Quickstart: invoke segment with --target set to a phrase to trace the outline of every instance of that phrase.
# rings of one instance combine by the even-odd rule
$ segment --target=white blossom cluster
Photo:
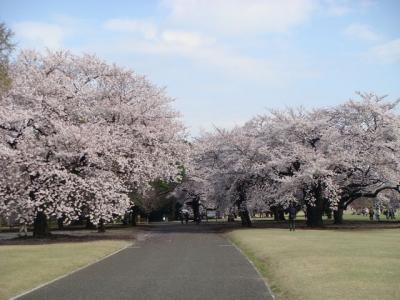
[[[0,215],[15,215],[21,221],[32,223],[37,213],[43,211],[47,217],[63,218],[66,223],[83,216],[89,217],[93,223],[106,222],[126,212],[133,204],[127,195],[129,191],[145,193],[153,180],[173,181],[179,179],[179,167],[185,163],[188,150],[184,128],[177,113],[171,107],[172,99],[167,96],[164,90],[153,85],[144,77],[114,65],[110,65],[91,55],[76,56],[66,51],[52,52],[43,55],[33,51],[22,51],[11,67],[10,74],[13,83],[11,89],[0,97]]]
[[[228,130],[217,129],[214,133],[205,133],[194,143],[191,163],[188,173],[191,179],[201,181],[200,189],[221,208],[229,208],[244,201],[249,209],[265,211],[274,207],[287,208],[290,202],[312,207],[318,205],[333,209],[343,208],[359,197],[375,197],[379,192],[389,189],[396,190],[400,181],[400,118],[396,110],[398,102],[387,102],[381,97],[371,94],[360,94],[361,101],[351,100],[335,107],[308,111],[303,109],[293,110],[275,111],[253,118],[243,126]],[[245,190],[245,196],[238,197],[238,190]]]

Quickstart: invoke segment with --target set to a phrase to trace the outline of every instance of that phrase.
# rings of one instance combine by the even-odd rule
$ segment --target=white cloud
[[[362,24],[357,23],[353,23],[346,28],[344,32],[347,36],[361,40],[373,42],[381,39],[380,35],[373,31],[369,26]]]
[[[374,47],[369,51],[368,55],[370,59],[377,60],[378,62],[387,63],[400,63],[400,39],[396,39],[380,45]]]
[[[217,43],[216,39],[207,35],[196,32],[181,30],[164,29],[158,28],[152,23],[152,34],[150,39],[147,31],[143,30],[149,23],[144,24],[137,20],[133,19],[118,20],[114,19],[106,21],[103,25],[106,28],[127,33],[135,32],[139,32],[141,36],[133,36],[127,35],[115,40],[112,46],[112,51],[117,51],[127,53],[140,53],[158,55],[167,55],[184,57],[202,65],[206,65],[216,67],[226,72],[242,74],[249,74],[265,65],[265,63],[233,52],[226,49]]]
[[[38,22],[20,22],[14,24],[13,29],[15,31],[16,35],[21,41],[24,47],[42,48],[45,47],[52,49],[57,49],[63,47],[63,41],[67,34],[63,27],[57,24],[53,24]]]
[[[285,32],[294,27],[299,25],[308,20],[315,7],[315,1],[311,0],[272,0],[268,1],[260,0],[249,0],[245,1],[241,0],[164,0],[163,5],[170,9],[170,19],[177,24],[189,26],[195,26],[200,29],[216,31],[225,34],[233,35],[244,34],[250,34],[270,32]]]
[[[178,46],[185,47],[194,48],[203,46],[207,45],[211,45],[215,43],[215,39],[207,37],[206,36],[191,32],[184,31],[168,30],[164,30],[161,35],[163,41],[170,44],[174,44]]]
[[[281,84],[285,81],[282,76],[284,76],[284,72],[274,64],[264,59],[257,59],[235,52],[216,43],[213,39],[202,36],[195,33],[187,32],[166,30],[160,33],[159,37],[153,40],[135,39],[124,38],[113,42],[112,48],[108,51],[126,53],[137,53],[149,55],[166,56],[188,59],[194,64],[203,68],[210,68],[215,72],[220,72],[225,76],[250,80],[274,82],[276,84]]]
[[[139,33],[143,35],[147,39],[152,39],[156,37],[157,33],[157,26],[151,22],[142,20],[126,19],[110,19],[104,23],[104,27],[109,30],[121,32],[134,33]]]

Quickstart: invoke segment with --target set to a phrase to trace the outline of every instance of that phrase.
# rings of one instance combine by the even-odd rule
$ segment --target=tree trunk
[[[101,219],[98,226],[98,232],[101,233],[105,232],[105,228],[104,221]]]
[[[278,216],[280,221],[283,221],[287,220],[285,218],[284,211],[283,209],[279,209],[278,212]]]
[[[313,206],[307,206],[307,223],[306,221],[307,226],[312,227],[319,227],[323,226],[323,222],[322,218],[323,214],[323,210],[317,205]]]
[[[238,201],[236,201],[236,203],[241,220],[242,226],[244,226],[251,227],[252,225],[251,219],[247,208],[247,198],[246,191],[247,185],[245,181],[241,181],[243,182],[239,182],[236,188],[237,188],[238,195],[239,197]]]
[[[252,224],[249,212],[248,211],[246,203],[242,200],[237,202],[237,206],[240,218],[241,218],[241,222],[242,226],[251,227],[252,225]]]
[[[136,212],[132,212],[131,215],[131,225],[133,226],[137,226],[137,214]]]
[[[192,205],[194,221],[197,223],[201,222],[200,221],[200,200],[198,196],[196,196],[196,198],[192,200]]]
[[[338,208],[338,209],[334,211],[334,224],[343,224],[343,215],[344,209],[342,208]]]
[[[49,236],[50,234],[47,220],[47,216],[42,212],[37,212],[37,214],[34,220],[34,224],[33,235],[34,238],[45,238]]]
[[[86,220],[86,229],[95,229],[95,225],[91,222],[90,217],[87,217]]]
[[[327,209],[325,213],[326,213],[327,218],[330,220],[332,219],[332,209]]]
[[[176,200],[177,199],[173,198],[172,203],[170,205],[171,209],[171,213],[170,214],[171,220],[178,220],[178,218],[176,218]]]
[[[274,221],[283,221],[285,220],[284,211],[284,210],[277,207],[276,207],[272,209],[274,217]]]
[[[251,227],[252,225],[252,224],[249,213],[247,210],[242,210],[244,211],[240,211],[240,214],[242,226]]]
[[[60,230],[64,229],[63,218],[58,218],[57,221],[59,231]]]
[[[273,211],[274,221],[279,221],[279,217],[278,210],[277,208],[273,208],[272,211]]]
[[[306,221],[307,226],[312,227],[322,227],[323,225],[323,219],[322,219],[325,207],[326,207],[327,202],[328,201],[323,198],[321,194],[322,192],[321,183],[319,182],[317,186],[314,187],[313,192],[316,200],[315,201],[313,206],[307,204],[307,223]]]
[[[307,226],[312,227],[319,227],[323,226],[323,219],[322,219],[324,211],[324,204],[325,204],[324,200],[320,195],[320,189],[321,188],[317,187],[315,192],[316,198],[316,202],[315,200],[314,206],[308,205],[307,206],[307,223],[306,221]]]
[[[139,206],[133,206],[132,205],[131,210],[130,214],[129,214],[131,218],[130,223],[133,226],[137,226],[137,218],[140,211],[138,207]]]

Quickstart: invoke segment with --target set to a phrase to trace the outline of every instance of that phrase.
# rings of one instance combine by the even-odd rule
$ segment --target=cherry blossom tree
[[[343,211],[355,200],[361,197],[368,198],[374,198],[381,192],[390,190],[399,191],[400,178],[399,174],[400,142],[400,118],[396,111],[399,101],[386,102],[383,97],[379,97],[373,94],[360,94],[363,101],[351,101],[327,111],[331,130],[330,134],[332,157],[332,162],[335,162],[333,169],[336,177],[336,181],[340,188],[338,207],[335,213],[335,223],[341,223]]]
[[[208,133],[199,138],[194,145],[191,171],[189,175],[207,182],[208,189],[215,201],[231,206],[236,205],[241,212],[243,223],[249,225],[247,209],[264,204],[264,208],[274,211],[277,218],[291,203],[307,209],[307,225],[312,226],[322,226],[322,214],[329,210],[335,211],[335,222],[340,223],[343,210],[354,200],[361,197],[375,197],[381,192],[388,189],[396,190],[400,181],[399,171],[400,137],[399,116],[394,112],[398,102],[387,102],[373,94],[360,94],[361,101],[349,101],[344,104],[332,108],[307,111],[303,109],[276,111],[253,118],[243,126],[229,130],[217,130],[213,133]]]
[[[247,203],[248,198],[246,191],[253,179],[251,172],[252,161],[251,148],[252,139],[242,135],[242,131],[239,127],[231,131],[223,130],[219,130],[214,134],[209,133],[198,139],[195,144],[192,153],[192,163],[189,169],[189,174],[193,180],[201,183],[202,193],[208,199],[213,199],[217,200],[214,206],[221,210],[229,210],[235,206],[241,216],[243,225],[247,226],[251,226]]]
[[[153,85],[144,77],[114,65],[110,65],[91,55],[76,56],[67,51],[49,52],[45,55],[32,51],[23,51],[9,69],[13,84],[11,88],[0,100],[0,166],[7,175],[0,179],[0,214],[14,214],[20,222],[34,223],[37,235],[43,234],[48,217],[61,218],[67,223],[84,215],[90,217],[91,222],[97,225],[106,223],[125,213],[133,204],[127,192],[146,193],[150,188],[150,182],[155,180],[174,181],[180,178],[179,168],[185,161],[187,153],[184,128],[177,113],[171,107],[172,99],[167,96],[164,90]]]

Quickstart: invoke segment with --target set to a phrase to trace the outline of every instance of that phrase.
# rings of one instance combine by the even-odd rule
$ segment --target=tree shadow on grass
[[[205,221],[199,224],[192,222],[188,224],[181,224],[178,222],[159,222],[139,225],[134,227],[129,226],[114,228],[107,228],[106,233],[99,233],[95,231],[80,232],[75,229],[71,230],[65,228],[62,233],[58,231],[53,232],[49,237],[40,239],[34,238],[32,236],[7,239],[0,240],[0,245],[34,245],[60,243],[64,243],[83,242],[105,240],[135,240],[139,234],[153,233],[158,234],[181,233],[191,234],[218,233],[222,233],[238,229],[246,229],[250,227],[242,227],[240,222],[227,222],[223,221],[219,222],[207,222]],[[360,221],[350,220],[338,225],[329,220],[325,222],[324,227],[314,227],[312,228],[307,226],[305,220],[298,220],[296,223],[296,230],[368,230],[381,229],[396,229],[400,228],[400,221],[383,221],[379,222],[373,221]],[[256,229],[288,229],[288,221],[259,220],[253,219],[251,228]]]

